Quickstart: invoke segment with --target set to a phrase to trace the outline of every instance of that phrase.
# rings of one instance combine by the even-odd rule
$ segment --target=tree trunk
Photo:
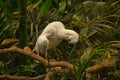
[[[28,42],[27,33],[26,18],[27,18],[26,9],[26,0],[18,0],[19,10],[20,13],[19,18],[19,37],[20,43],[19,47],[24,48],[26,45],[27,47]],[[19,58],[17,63],[20,64],[26,64],[27,63],[27,59],[25,55],[19,55]]]
[[[19,9],[20,15],[20,17],[19,20],[20,18],[19,23],[19,34],[20,44],[21,49],[22,48],[27,45],[28,41],[27,36],[27,32],[26,19],[27,15],[26,12],[26,0],[18,0]]]

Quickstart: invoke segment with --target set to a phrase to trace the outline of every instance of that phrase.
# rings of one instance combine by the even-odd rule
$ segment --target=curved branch
[[[117,60],[115,59],[109,58],[111,59],[106,59],[102,62],[93,66],[86,69],[86,72],[90,74],[91,72],[93,74],[98,73],[103,70],[111,68],[116,67],[116,64]]]
[[[52,76],[57,72],[63,72],[70,73],[72,72],[68,69],[62,69],[60,70],[55,70],[51,71],[46,74],[45,80],[50,80],[51,75]]]
[[[20,76],[6,75],[0,75],[0,78],[3,79],[4,78],[12,80],[38,80],[42,79],[47,75],[44,74],[39,76],[34,77],[30,77]]]
[[[0,54],[6,54],[10,52],[14,53],[12,52],[14,52],[26,55],[27,56],[32,57],[32,58],[37,60],[41,62],[43,62],[44,65],[48,65],[48,61],[40,56],[39,56],[32,52],[28,52],[24,50],[17,47],[9,47],[11,48],[2,49],[0,50]]]
[[[73,65],[67,62],[63,61],[61,61],[49,62],[49,63],[48,65],[48,61],[42,57],[35,54],[36,53],[26,51],[17,47],[9,47],[11,48],[2,49],[0,50],[0,54],[5,54],[11,52],[13,53],[14,52],[18,53],[23,54],[37,60],[43,63],[45,66],[50,67],[63,66],[67,67],[68,69],[73,70]]]
[[[56,61],[54,62],[49,62],[49,64],[51,67],[55,67],[64,66],[71,70],[73,70],[73,65],[67,62],[63,61]]]

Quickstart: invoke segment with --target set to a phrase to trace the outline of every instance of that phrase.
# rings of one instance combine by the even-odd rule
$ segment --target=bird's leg
[[[48,59],[48,54],[49,53],[45,52],[45,59],[49,60]]]
[[[46,50],[45,57],[48,61],[48,68],[49,66],[49,60],[50,62],[49,54],[47,52]]]
[[[59,61],[57,60],[59,60],[58,54],[59,55],[57,52],[56,48],[54,48],[54,51],[55,55],[54,53],[55,60]]]
[[[48,66],[47,64],[46,71],[49,72],[50,71],[50,67],[49,69],[50,65],[49,63],[50,61],[50,57],[48,53],[46,51],[45,56],[45,57],[48,62]]]
[[[57,52],[55,48],[53,48],[55,54],[53,55],[55,59],[57,56]]]
[[[36,63],[41,63],[37,60],[35,60]],[[39,56],[39,53],[36,54]]]

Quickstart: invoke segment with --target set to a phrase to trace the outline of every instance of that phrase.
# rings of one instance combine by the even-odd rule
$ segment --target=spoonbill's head
[[[79,37],[78,33],[74,32],[76,31],[71,30],[67,30],[67,34],[68,36],[66,40],[70,43],[73,44],[78,42]]]

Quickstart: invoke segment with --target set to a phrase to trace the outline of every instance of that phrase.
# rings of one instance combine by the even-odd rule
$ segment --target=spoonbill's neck
[[[57,36],[62,39],[67,39],[69,34],[70,34],[71,30],[67,29],[65,29],[58,32],[60,33],[57,33]]]

